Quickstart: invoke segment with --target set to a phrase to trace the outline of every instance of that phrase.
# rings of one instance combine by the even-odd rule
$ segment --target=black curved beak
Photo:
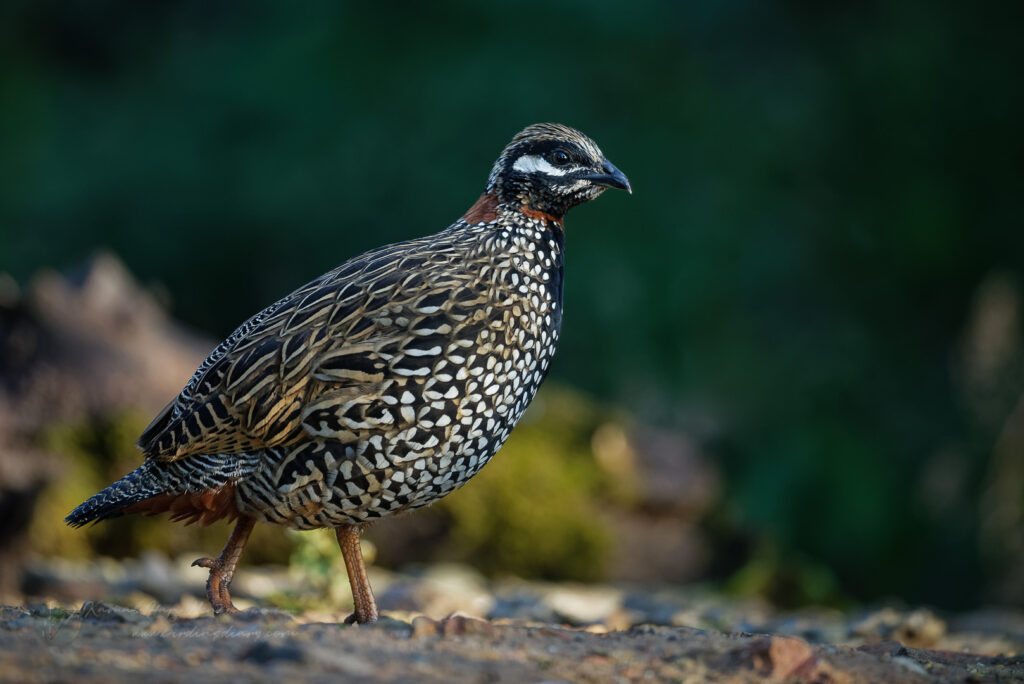
[[[605,174],[589,174],[582,177],[598,185],[626,190],[630,195],[632,192],[628,178],[616,167],[611,162],[604,160],[602,166]]]

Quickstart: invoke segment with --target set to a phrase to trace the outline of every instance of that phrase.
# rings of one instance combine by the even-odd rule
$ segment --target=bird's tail
[[[163,492],[166,478],[157,471],[157,467],[152,461],[146,463],[81,504],[64,519],[66,523],[74,527],[80,527],[90,522],[121,516],[124,508],[140,502]]]

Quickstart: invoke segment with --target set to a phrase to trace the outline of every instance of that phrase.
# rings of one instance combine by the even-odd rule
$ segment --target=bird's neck
[[[527,297],[533,307],[538,299],[530,295],[532,288],[546,292],[544,305],[545,326],[557,332],[561,319],[563,274],[565,238],[561,219],[519,203],[506,203],[490,193],[484,193],[453,227],[461,226],[467,236],[471,235],[475,248],[481,250],[481,255],[487,255],[494,274],[499,273],[498,264],[504,269],[515,272],[515,297]]]
[[[563,228],[563,214],[536,207],[531,202],[517,198],[510,201],[504,200],[495,192],[484,192],[462,217],[468,224],[481,223],[523,224],[521,223],[537,224],[543,229],[562,232]]]

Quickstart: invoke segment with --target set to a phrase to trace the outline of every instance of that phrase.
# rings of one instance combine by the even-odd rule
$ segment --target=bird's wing
[[[401,412],[387,410],[396,383],[423,373],[425,350],[447,347],[452,329],[447,313],[449,300],[474,289],[449,268],[436,268],[435,260],[455,258],[451,250],[439,249],[426,238],[375,250],[346,263],[280,300],[244,323],[206,359],[177,398],[158,415],[137,441],[147,458],[170,461],[197,454],[238,453],[296,443],[312,435],[348,441],[369,430],[401,420]]]

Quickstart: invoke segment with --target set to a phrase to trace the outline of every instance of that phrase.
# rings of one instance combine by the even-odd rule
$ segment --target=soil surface
[[[69,614],[51,609],[4,608],[0,613],[1,678],[8,681],[148,681],[212,680],[337,681],[349,678],[377,682],[924,682],[1024,682],[1024,658],[905,647],[893,640],[853,647],[817,644],[792,636],[721,632],[685,627],[638,625],[627,630],[606,632],[506,620],[486,621],[457,614],[438,621],[420,615],[408,620],[387,617],[373,625],[352,626],[334,622],[307,621],[281,613],[255,610],[224,617],[178,618],[171,614],[145,614],[97,602]]]
[[[888,606],[849,612],[820,609],[784,613],[759,602],[725,597],[699,588],[548,584],[518,581],[489,582],[463,566],[433,566],[409,573],[373,572],[384,617],[374,625],[345,625],[346,610],[288,612],[266,607],[290,578],[287,570],[249,568],[236,579],[236,603],[245,610],[238,615],[213,617],[202,596],[202,575],[181,562],[148,558],[134,566],[128,562],[57,568],[52,563],[36,568],[28,580],[47,600],[10,596],[0,611],[0,681],[245,681],[486,682],[1024,682],[1024,613],[992,610],[956,615]],[[331,590],[317,596],[322,605],[329,605]],[[80,599],[83,593],[107,600]]]

